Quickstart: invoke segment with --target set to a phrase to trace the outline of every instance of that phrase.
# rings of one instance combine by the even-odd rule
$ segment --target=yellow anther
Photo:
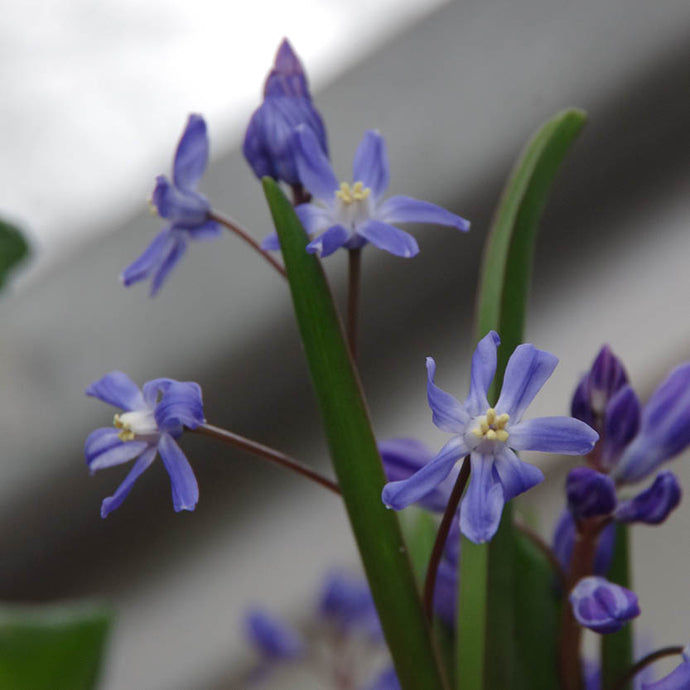
[[[351,186],[346,182],[342,182],[339,189],[335,194],[345,205],[349,205],[357,201],[363,201],[369,196],[371,192],[370,188],[365,188],[362,182],[358,181]]]
[[[119,434],[118,433],[118,438],[123,441],[130,441],[135,439],[135,433],[124,423],[122,421],[119,414],[115,414],[113,423],[116,428],[121,430]]]
[[[489,425],[493,425],[495,423],[496,419],[496,413],[494,409],[495,408],[488,408],[487,412],[486,413],[486,419]]]
[[[472,430],[472,432],[476,437],[481,438],[484,436],[485,432],[479,427],[477,427]]]
[[[158,210],[152,199],[149,199],[147,202],[150,215],[154,216],[158,216]]]
[[[503,413],[497,417],[497,422],[500,427],[503,427],[508,422],[510,418],[509,414],[505,413]]]
[[[486,414],[476,418],[477,426],[471,431],[477,438],[492,441],[498,440],[505,443],[509,437],[509,432],[504,429],[510,418],[507,413],[497,414],[494,408],[488,408]]]
[[[496,440],[497,436],[497,432],[492,429],[490,429],[486,432],[485,437],[489,440]]]
[[[500,441],[503,442],[507,441],[509,434],[506,430],[502,429],[499,429],[495,431],[496,438]]]

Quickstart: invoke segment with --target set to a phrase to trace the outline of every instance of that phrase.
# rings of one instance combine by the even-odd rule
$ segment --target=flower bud
[[[616,505],[616,494],[614,482],[606,475],[586,467],[577,467],[569,473],[566,482],[566,491],[569,510],[575,519],[582,519],[592,517],[609,515],[614,509]]]
[[[291,135],[299,125],[304,125],[312,131],[324,153],[328,154],[325,129],[321,116],[312,104],[305,73],[299,59],[285,39],[279,49],[272,69],[265,82],[263,103],[252,115],[245,136],[243,147],[244,156],[258,178],[269,176],[295,186],[300,184]]]
[[[285,623],[261,610],[255,609],[247,614],[245,621],[247,636],[263,656],[273,660],[281,660],[292,659],[302,655],[305,649],[304,642],[298,632]]]
[[[680,485],[674,474],[668,471],[663,471],[658,474],[652,485],[630,500],[621,503],[616,510],[614,516],[616,521],[625,523],[640,522],[647,524],[657,525],[665,521],[670,513],[679,505],[682,493]]]
[[[599,576],[590,576],[580,580],[570,593],[569,598],[572,606],[573,614],[579,624],[601,634],[606,634],[618,631],[625,623],[639,615],[640,611],[636,594]]]

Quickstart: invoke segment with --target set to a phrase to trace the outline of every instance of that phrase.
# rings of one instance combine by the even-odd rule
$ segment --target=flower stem
[[[262,249],[258,242],[251,237],[244,229],[235,222],[229,219],[224,217],[214,211],[209,213],[209,218],[214,221],[222,225],[235,234],[248,244],[258,253],[281,275],[286,278],[286,272],[283,266],[277,261],[266,251]]]
[[[307,478],[337,494],[342,495],[338,484],[305,465],[278,451],[229,431],[209,424],[202,424],[192,431],[214,438],[234,447],[241,449],[293,471]]]
[[[358,313],[359,309],[359,292],[361,268],[361,248],[349,250],[348,310],[347,319],[347,326],[348,342],[353,359],[356,361],[357,357]]]
[[[622,690],[628,682],[632,680],[637,674],[649,665],[662,658],[682,654],[683,650],[683,646],[669,646],[655,651],[647,655],[633,665],[609,690]]]
[[[460,500],[469,478],[471,465],[469,456],[466,456],[455,484],[438,530],[428,566],[425,581],[423,599],[424,611],[431,622],[433,615],[433,600],[438,569],[453,519],[455,517]]]
[[[559,581],[561,591],[565,592],[567,585],[567,575],[561,564],[553,551],[545,542],[541,536],[521,521],[514,520],[515,528],[530,540],[543,554],[546,557]]]
[[[563,599],[560,638],[559,668],[562,690],[583,690],[584,686],[583,672],[580,656],[582,629],[574,617],[568,596],[570,592],[580,579],[589,575],[593,572],[594,561],[597,543],[601,530],[600,520],[584,520],[577,523],[577,528],[571,561]]]

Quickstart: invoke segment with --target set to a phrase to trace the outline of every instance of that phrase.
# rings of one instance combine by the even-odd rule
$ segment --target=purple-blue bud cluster
[[[304,70],[289,42],[285,38],[279,47],[273,67],[266,80],[264,88],[264,100],[252,116],[246,131],[243,147],[244,156],[257,177],[269,176],[295,187],[300,184],[291,133],[301,124],[313,134],[320,150],[328,157],[328,150],[325,127],[319,113],[313,105]]]

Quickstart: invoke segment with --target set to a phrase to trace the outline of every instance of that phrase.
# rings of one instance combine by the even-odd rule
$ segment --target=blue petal
[[[188,460],[173,438],[168,433],[163,433],[158,444],[158,449],[167,471],[170,477],[174,510],[178,513],[182,510],[194,510],[199,498],[199,493],[197,481]]]
[[[544,475],[538,467],[524,462],[509,448],[505,447],[495,457],[494,467],[503,488],[504,500],[508,501],[543,481]]]
[[[508,425],[509,437],[507,442],[509,446],[517,450],[528,450],[573,455],[584,455],[590,452],[598,439],[598,434],[590,427],[580,420],[569,417],[543,417],[520,422],[514,425]]]
[[[605,426],[603,436],[602,461],[605,468],[609,471],[621,456],[627,446],[637,434],[640,422],[641,408],[638,398],[631,386],[625,385],[610,399],[605,412]]]
[[[92,473],[101,469],[125,463],[141,455],[146,449],[149,444],[147,442],[134,440],[125,442],[119,438],[117,429],[110,427],[96,429],[86,438],[84,451],[87,463]]]
[[[86,388],[85,394],[107,403],[121,408],[126,411],[138,410],[146,407],[142,394],[137,385],[125,374],[119,371],[112,371]]]
[[[600,415],[604,413],[607,403],[628,381],[627,375],[621,360],[612,352],[608,345],[603,345],[592,366],[589,374],[590,382],[590,393],[594,413]]]
[[[130,491],[132,487],[138,478],[152,463],[156,455],[156,447],[154,446],[145,451],[139,458],[130,471],[124,480],[113,495],[107,498],[102,502],[101,511],[101,517],[104,518],[120,506]]]
[[[301,222],[307,234],[311,236],[321,233],[331,227],[336,223],[333,214],[329,209],[313,204],[299,204],[295,209],[295,211]]]
[[[452,396],[435,385],[434,381],[436,365],[433,357],[426,357],[426,363],[428,376],[427,391],[427,399],[432,412],[432,421],[441,430],[453,433],[463,433],[466,425],[470,418],[463,404]]]
[[[377,636],[381,633],[380,624],[369,586],[364,578],[339,571],[332,571],[326,578],[320,594],[318,607],[320,615],[339,628],[341,632],[349,631],[356,627]]]
[[[176,186],[184,190],[192,190],[201,178],[207,166],[209,151],[209,143],[206,124],[202,116],[197,114],[191,114],[189,118],[184,132],[179,142],[175,156],[173,167],[173,178]]]
[[[186,240],[182,234],[176,234],[175,239],[175,243],[171,248],[168,254],[163,260],[160,266],[154,275],[151,286],[150,295],[152,298],[156,295],[164,283],[170,272],[183,256],[186,250]]]
[[[620,504],[613,515],[616,521],[625,523],[640,522],[647,524],[658,525],[665,521],[669,514],[679,505],[682,494],[681,486],[673,473],[666,471],[659,473],[651,486],[641,492],[633,498]]]
[[[175,429],[183,425],[193,430],[205,422],[203,411],[202,394],[200,386],[194,382],[181,382],[173,381],[164,391],[160,401],[156,407],[155,415],[157,424],[161,430],[168,430]]]
[[[309,243],[306,248],[307,252],[318,255],[322,257],[327,257],[336,251],[346,243],[350,236],[349,232],[341,225],[336,225],[331,227],[318,237]]]
[[[419,253],[419,248],[415,239],[407,233],[397,228],[377,220],[369,219],[357,226],[356,230],[357,234],[364,238],[376,247],[396,256],[404,258],[409,258],[413,257]]]
[[[171,220],[175,226],[188,229],[201,225],[207,221],[210,210],[210,204],[204,196],[192,190],[183,190],[174,186],[163,176],[158,176],[152,198],[152,202],[156,208],[160,217]]]
[[[379,442],[378,446],[387,480],[393,482],[407,479],[431,461],[434,455],[427,445],[415,439],[405,438],[400,438]],[[446,479],[438,485],[435,489],[420,500],[418,504],[426,509],[437,512],[443,512],[448,502],[457,474],[453,470]]]
[[[366,132],[362,141],[356,151],[353,164],[353,182],[361,181],[365,188],[370,188],[375,201],[385,192],[389,182],[389,166],[387,156],[385,140],[378,132],[370,130]]]
[[[176,242],[175,234],[170,228],[166,228],[157,235],[141,256],[137,259],[124,270],[121,276],[122,283],[127,287],[139,281],[146,279],[161,265],[172,250]]]
[[[616,506],[617,501],[615,484],[609,476],[588,467],[577,467],[569,472],[566,481],[566,492],[569,510],[574,517],[578,520],[592,517],[607,516],[611,514]]]
[[[310,98],[306,77],[303,67],[298,57],[287,39],[283,39],[276,54],[274,65],[265,82],[264,89],[264,97],[277,97]]]
[[[500,339],[496,331],[491,331],[479,341],[473,354],[472,363],[470,392],[465,406],[469,414],[473,416],[484,414],[489,407],[487,393],[495,374],[497,363],[497,348],[500,343]]]
[[[215,239],[221,235],[223,231],[222,227],[218,222],[211,220],[207,220],[207,221],[196,227],[186,229],[187,236],[196,241],[202,241]]]
[[[517,347],[511,356],[507,365],[500,397],[495,407],[500,413],[508,413],[513,424],[519,422],[526,409],[556,367],[558,360],[555,356],[545,351],[539,350],[530,344],[522,344]]]
[[[280,251],[281,249],[280,242],[277,233],[272,233],[265,237],[260,246],[265,251]]]
[[[469,221],[432,203],[401,195],[397,195],[389,198],[378,208],[377,217],[384,222],[391,223],[428,223],[454,227],[462,231],[467,231],[470,227]]]
[[[383,503],[388,507],[397,510],[401,510],[426,496],[436,488],[450,473],[458,460],[468,453],[462,436],[452,438],[430,462],[412,476],[405,480],[390,482],[384,487],[382,494]]]
[[[690,444],[690,362],[675,368],[664,382],[657,388],[644,408],[640,432],[627,448],[618,464],[611,474],[617,481],[628,482],[635,482],[642,479],[653,471],[662,463],[678,454]]]
[[[313,196],[324,201],[330,205],[333,201],[335,192],[339,187],[337,179],[329,162],[314,133],[304,125],[299,125],[292,136],[292,139],[300,181]]]
[[[574,617],[583,626],[602,634],[614,633],[621,628],[623,624],[639,615],[640,611],[637,600],[637,596],[633,592],[608,581],[601,577],[591,576],[580,580],[569,595]]]
[[[642,683],[642,690],[687,690],[690,686],[690,654],[687,647],[683,653],[683,662],[678,666],[668,675],[656,682],[648,683]]]
[[[157,378],[145,383],[142,388],[144,401],[149,408],[152,408],[156,406],[162,394],[176,381],[170,378]]]
[[[254,609],[245,616],[245,625],[247,636],[263,655],[271,659],[280,660],[293,659],[303,654],[305,650],[305,644],[302,638],[296,630],[282,621],[258,609]]]
[[[478,544],[488,541],[493,537],[499,526],[503,509],[505,502],[503,488],[494,471],[493,456],[472,452],[471,457],[471,469],[470,482],[460,507],[460,530],[471,541]]]

